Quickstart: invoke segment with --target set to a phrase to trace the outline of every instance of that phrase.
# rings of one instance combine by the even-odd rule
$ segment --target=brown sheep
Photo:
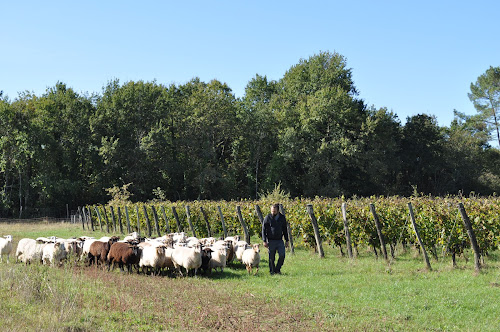
[[[124,271],[124,265],[126,265],[128,273],[132,273],[132,266],[138,264],[141,256],[141,250],[138,246],[127,243],[118,242],[111,245],[109,252],[107,256],[108,266],[108,272],[112,264],[114,270],[115,263],[118,263],[121,271]]]
[[[111,237],[108,242],[106,242],[96,241],[91,244],[88,255],[89,263],[89,267],[91,264],[95,262],[96,266],[98,263],[104,264],[107,260],[107,258],[111,245],[117,241],[119,239],[116,237]]]

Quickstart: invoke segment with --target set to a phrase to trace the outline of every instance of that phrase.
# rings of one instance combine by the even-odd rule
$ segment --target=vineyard
[[[354,198],[345,200],[341,198],[289,199],[281,201],[296,246],[304,246],[317,249],[311,216],[306,209],[307,205],[312,205],[322,243],[339,248],[343,256],[346,249],[346,235],[342,214],[342,204],[346,202],[346,218],[354,253],[358,254],[358,247],[371,248],[377,257],[382,251],[381,245],[370,204],[374,205],[381,227],[381,231],[385,244],[390,248],[390,254],[394,259],[398,245],[403,247],[414,246],[420,250],[415,231],[410,220],[408,203],[412,204],[416,222],[423,245],[435,259],[442,257],[450,257],[454,266],[456,257],[463,254],[464,250],[471,246],[457,204],[462,203],[468,215],[475,233],[482,258],[500,245],[500,198],[495,196],[485,197],[438,197],[426,196],[406,198],[405,197],[386,197]],[[245,201],[223,201],[159,202],[122,205],[116,204],[104,206],[88,206],[82,209],[80,215],[84,227],[124,233],[134,231],[149,236],[159,235],[169,232],[185,231],[199,237],[232,235],[237,234],[244,235],[246,229],[249,236],[260,236],[261,224],[259,216],[260,207],[265,217],[272,201],[261,200],[257,201],[243,200]]]

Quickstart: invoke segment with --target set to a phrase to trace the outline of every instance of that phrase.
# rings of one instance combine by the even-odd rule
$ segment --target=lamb
[[[256,269],[256,274],[258,273],[260,260],[260,244],[253,244],[252,248],[244,250],[242,257],[242,263],[245,264],[247,270],[249,274],[252,272],[252,268],[255,267]]]
[[[116,242],[119,238],[117,237],[112,237],[106,242],[97,241],[93,242],[90,246],[90,249],[88,254],[89,262],[89,267],[92,263],[96,262],[96,266],[99,262],[103,264],[106,262],[109,251],[112,244]]]
[[[126,243],[118,242],[111,245],[107,258],[108,264],[108,272],[112,265],[114,270],[115,263],[118,263],[121,271],[124,271],[124,265],[126,265],[128,273],[132,272],[132,265],[138,265],[141,256],[142,250],[140,247]]]
[[[67,255],[67,253],[63,242],[57,242],[55,243],[50,243],[46,244],[43,248],[42,260],[44,264],[55,266],[60,266]]]
[[[199,245],[193,248],[185,247],[177,247],[173,249],[172,254],[172,259],[174,266],[181,275],[182,276],[181,266],[185,268],[188,275],[190,270],[194,270],[194,275],[196,275],[197,271],[201,266],[202,262],[201,245]]]
[[[7,235],[3,237],[5,238],[0,238],[0,261],[3,262],[3,256],[6,255],[7,255],[7,262],[9,262],[10,253],[12,252],[12,237],[11,235]]]

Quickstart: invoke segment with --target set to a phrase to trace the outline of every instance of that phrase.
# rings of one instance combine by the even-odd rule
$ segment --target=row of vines
[[[458,203],[463,203],[474,229],[482,256],[500,246],[500,197],[436,197],[424,196],[411,198],[395,197],[382,197],[356,198],[344,200],[340,198],[326,198],[283,200],[282,204],[296,245],[315,247],[314,232],[310,216],[306,211],[307,204],[312,204],[318,224],[322,242],[340,248],[342,253],[346,242],[341,206],[345,201],[347,208],[347,217],[352,244],[357,254],[359,247],[372,247],[375,253],[381,248],[372,213],[369,208],[369,204],[374,203],[382,228],[382,234],[394,257],[396,246],[401,243],[404,247],[417,244],[415,232],[409,218],[408,203],[412,203],[415,216],[424,245],[436,259],[440,256],[450,255],[455,263],[455,256],[463,253],[470,245],[458,208]],[[227,234],[231,235],[238,234],[243,235],[243,227],[237,216],[236,210],[239,205],[250,235],[260,236],[261,223],[256,212],[256,205],[262,208],[264,216],[268,213],[272,201],[206,201],[147,203],[123,206],[90,206],[86,208],[87,218],[94,227],[117,232],[128,232],[127,223],[132,231],[138,231],[144,235],[156,234],[155,220],[160,233],[182,231],[191,232],[191,226],[198,237],[207,237],[210,230],[210,235],[218,237],[224,235],[221,219],[222,212]],[[186,206],[189,206],[189,218],[187,217]],[[174,214],[174,209],[177,214],[177,220]],[[148,227],[148,221],[152,226]]]

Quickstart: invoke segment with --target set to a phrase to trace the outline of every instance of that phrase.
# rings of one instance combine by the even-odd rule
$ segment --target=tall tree
[[[475,108],[483,117],[487,123],[493,126],[493,130],[496,130],[498,143],[500,145],[500,101],[500,67],[491,67],[479,77],[475,83],[471,83],[470,87],[471,93],[468,94],[469,98],[473,103]]]
[[[443,186],[445,183],[443,173],[445,171],[443,155],[444,143],[445,137],[442,128],[438,125],[435,117],[424,114],[408,117],[406,123],[402,130],[401,156],[403,163],[402,173],[401,177],[403,194],[408,196],[416,188],[419,192],[436,194],[440,194],[444,192]]]
[[[363,101],[357,98],[357,91],[353,83],[351,70],[347,66],[345,58],[337,53],[322,52],[305,60],[303,59],[289,70],[279,82],[278,97],[272,99],[271,106],[276,115],[278,135],[278,148],[271,161],[269,177],[274,182],[281,180],[283,187],[294,195],[334,195],[355,193],[349,185],[350,176],[357,173],[355,160],[360,143],[358,139],[367,114]]]

